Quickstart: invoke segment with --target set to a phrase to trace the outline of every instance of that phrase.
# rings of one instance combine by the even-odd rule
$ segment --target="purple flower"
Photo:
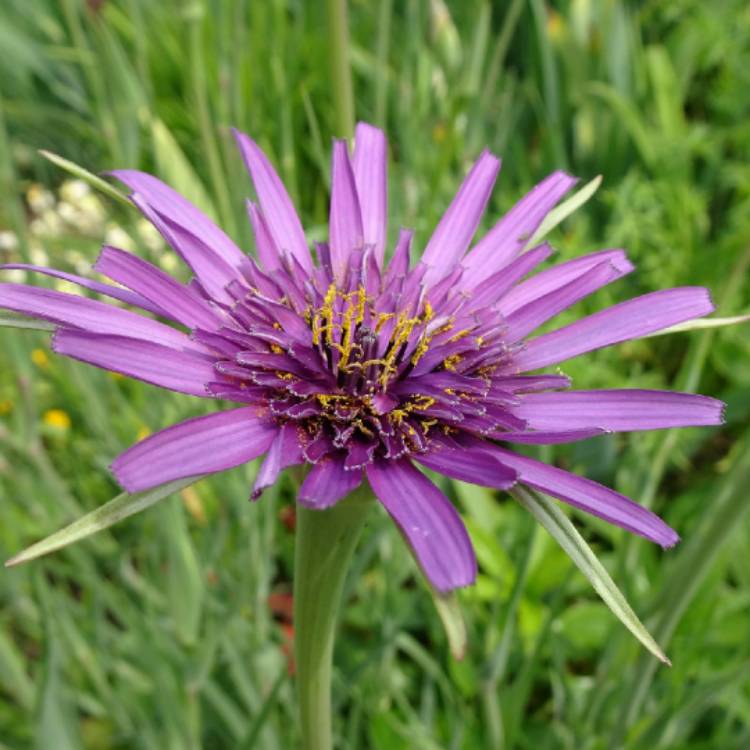
[[[633,270],[623,250],[604,250],[530,275],[552,252],[545,243],[526,251],[525,243],[576,180],[556,171],[520,200],[478,243],[470,247],[500,167],[499,159],[485,150],[473,166],[416,263],[410,263],[412,232],[401,230],[391,261],[386,265],[386,139],[379,129],[360,123],[353,157],[342,140],[333,145],[329,243],[316,245],[316,264],[284,185],[262,151],[247,135],[235,133],[259,201],[247,203],[260,264],[251,259],[199,210],[156,178],[133,170],[113,174],[132,190],[132,201],[192,270],[194,277],[186,286],[145,261],[114,247],[104,247],[93,268],[122,286],[112,286],[41,267],[14,265],[65,279],[169,320],[170,325],[99,301],[26,285],[0,284],[0,307],[56,322],[52,347],[58,353],[174,391],[232,402],[232,408],[176,424],[143,440],[116,458],[111,467],[120,485],[134,493],[177,479],[222,471],[266,454],[251,494],[256,499],[289,465],[309,466],[297,499],[307,507],[323,509],[336,503],[366,480],[405,536],[430,582],[441,592],[474,582],[477,561],[463,523],[450,501],[414,464],[465,481],[503,490],[521,482],[669,548],[679,536],[657,516],[612,489],[511,451],[509,444],[554,444],[584,439],[607,432],[720,424],[722,403],[700,395],[644,390],[573,391],[565,375],[536,372],[583,353],[639,337],[713,311],[707,290],[697,287],[669,289],[632,299],[542,335],[532,335],[538,327],[589,294]]]

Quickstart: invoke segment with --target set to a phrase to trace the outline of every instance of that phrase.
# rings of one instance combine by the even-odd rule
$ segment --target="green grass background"
[[[684,542],[668,552],[590,518],[574,518],[675,665],[669,670],[645,653],[602,604],[552,540],[508,497],[468,485],[444,484],[461,508],[481,560],[478,584],[460,595],[471,639],[466,659],[452,662],[435,612],[397,533],[383,515],[375,513],[355,559],[337,645],[334,696],[337,748],[515,748],[739,750],[750,746],[750,429],[750,330],[740,327],[655,338],[596,353],[564,366],[578,387],[670,387],[713,394],[729,402],[726,427],[601,438],[542,455],[648,503],[682,534]],[[601,191],[551,236],[561,260],[604,247],[627,247],[638,271],[574,310],[574,315],[669,285],[706,284],[724,315],[748,311],[750,250],[750,8],[744,0],[446,2],[352,0],[349,6],[356,116],[386,128],[390,139],[390,228],[414,226],[421,247],[471,161],[485,145],[503,156],[503,168],[484,227],[551,169],[566,168],[585,179],[604,174]],[[68,178],[36,152],[46,148],[97,172],[121,166],[150,170],[194,199],[250,251],[243,201],[252,193],[229,134],[231,124],[250,132],[272,154],[314,240],[326,234],[329,148],[334,119],[324,5],[300,0],[3,0],[0,9],[0,251],[3,262],[47,256],[50,266],[72,270],[94,261],[100,244],[117,229],[128,233],[139,253],[163,263],[167,252],[144,238],[135,213],[105,197],[86,205],[99,217],[87,223],[61,185]],[[0,574],[0,749],[294,748],[298,741],[283,631],[269,606],[269,595],[290,592],[294,536],[288,527],[289,485],[283,482],[255,505],[246,501],[255,465],[212,478],[103,534],[47,558]],[[139,435],[212,407],[48,355],[45,334],[2,329],[0,335],[0,554],[4,559],[118,493],[106,464]],[[40,206],[39,185],[56,195],[55,207]]]

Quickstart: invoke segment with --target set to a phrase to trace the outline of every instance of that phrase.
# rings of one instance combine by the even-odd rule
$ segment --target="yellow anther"
[[[388,420],[397,425],[401,423],[408,415],[407,411],[403,409],[392,409],[388,414]]]
[[[412,365],[416,365],[419,361],[429,350],[430,337],[422,337],[419,342],[415,351],[410,360]]]
[[[434,419],[428,420],[421,420],[421,424],[424,436],[428,434],[430,428],[436,424],[437,424],[438,420]]]
[[[455,354],[448,357],[443,361],[443,365],[445,369],[451,371],[455,371],[458,364],[462,361],[463,357],[459,354]]]
[[[335,283],[331,283],[325,296],[323,305],[320,311],[320,315],[326,324],[323,328],[326,335],[326,342],[329,344],[333,343],[333,328],[334,324],[333,319],[334,315],[333,308],[337,294],[337,289]]]
[[[448,339],[448,343],[453,343],[460,340],[465,337],[471,332],[470,329],[462,329]]]
[[[356,324],[358,325],[362,323],[364,319],[365,308],[367,300],[366,290],[361,284],[357,291],[357,307]]]
[[[395,313],[379,313],[375,328],[376,333],[380,331],[385,323],[395,317]]]
[[[425,410],[434,405],[435,403],[435,399],[431,397],[419,394],[415,396],[412,400],[407,406],[407,408],[411,406],[410,410]]]
[[[316,394],[315,397],[324,408],[328,408],[338,403],[342,402],[352,404],[352,398],[346,394]]]
[[[352,349],[352,340],[354,329],[354,324],[355,311],[358,315],[360,301],[364,306],[364,290],[360,288],[356,308],[354,298],[356,293],[345,295],[347,302],[347,308],[344,314],[344,318],[342,327],[343,335],[343,341],[341,347],[341,358],[339,365],[339,369],[346,369]]]
[[[364,435],[371,438],[375,437],[373,431],[366,427],[363,423],[361,419],[354,419],[353,423]]]

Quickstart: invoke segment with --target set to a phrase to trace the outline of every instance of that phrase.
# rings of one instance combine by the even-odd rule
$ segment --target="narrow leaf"
[[[129,200],[125,194],[101,178],[75,163],[56,154],[45,150],[38,151],[42,156],[73,176],[86,182],[95,189],[103,193],[109,197],[119,201],[130,207],[133,205]]]
[[[56,326],[48,321],[22,316],[4,313],[0,313],[0,327],[8,327],[24,329],[29,329],[45,331],[53,331]]]
[[[212,218],[216,220],[216,212],[210,198],[201,181],[184,152],[173,135],[160,119],[154,119],[151,123],[151,131],[158,172],[168,184]]]
[[[465,656],[467,644],[467,633],[465,623],[456,594],[452,592],[444,594],[437,591],[432,587],[428,586],[432,598],[446,634],[452,656],[457,660],[461,660]]]
[[[568,518],[552,500],[525,487],[517,486],[509,490],[519,503],[529,511],[556,540],[578,568],[585,575],[604,602],[617,617],[648,650],[664,663],[671,666],[669,660],[638,618],[602,564]]]
[[[126,518],[147,508],[168,496],[179,491],[202,478],[199,476],[180,479],[143,492],[132,494],[122,493],[107,503],[73,522],[59,531],[36,543],[7,561],[5,565],[9,567],[32,560],[62,548],[102,530]]]
[[[543,238],[553,229],[571,214],[583,205],[592,197],[599,187],[603,177],[600,175],[590,181],[574,194],[547,214],[537,230],[528,242],[525,248],[530,248],[538,245]]]

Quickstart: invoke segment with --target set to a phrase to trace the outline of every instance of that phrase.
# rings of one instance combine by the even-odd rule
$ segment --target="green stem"
[[[327,0],[327,9],[330,39],[331,68],[333,84],[333,92],[335,115],[335,135],[341,138],[352,139],[354,132],[354,109],[352,83],[349,55],[349,45],[347,0]]]
[[[372,496],[368,488],[353,494],[326,510],[311,510],[298,506],[297,513],[294,594],[295,655],[302,744],[303,750],[328,750],[332,747],[331,736],[331,673],[335,626],[344,582],[350,559],[359,538],[372,502]]]

